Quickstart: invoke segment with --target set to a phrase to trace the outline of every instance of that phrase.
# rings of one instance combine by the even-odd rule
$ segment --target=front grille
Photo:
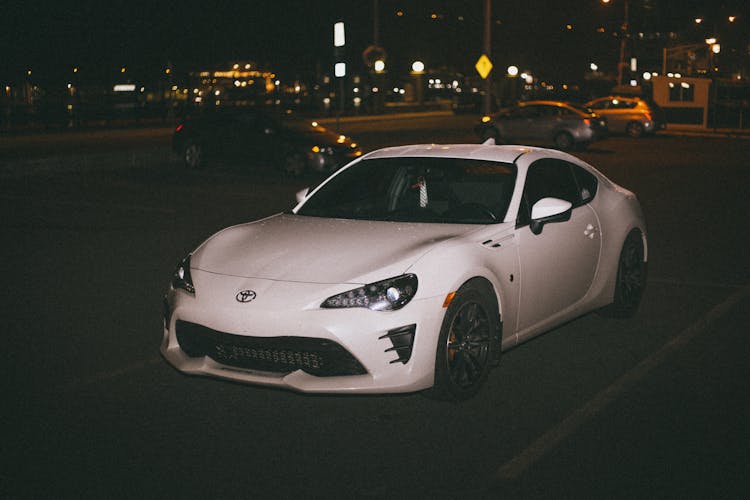
[[[361,363],[339,344],[333,341],[322,339],[290,336],[270,337],[248,337],[216,331],[201,325],[179,320],[176,323],[176,337],[182,351],[190,357],[201,357],[206,356],[225,365],[247,369],[280,373],[287,373],[298,370],[302,370],[312,375],[324,377],[330,376],[358,375],[367,373]]]

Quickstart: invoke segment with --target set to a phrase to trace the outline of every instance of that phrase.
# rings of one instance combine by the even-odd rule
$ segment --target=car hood
[[[250,278],[327,284],[344,283],[361,284],[402,274],[423,255],[441,243],[478,229],[477,225],[408,223],[319,218],[289,214],[279,214],[269,218],[228,228],[217,233],[203,243],[192,255],[190,267],[211,273]]]

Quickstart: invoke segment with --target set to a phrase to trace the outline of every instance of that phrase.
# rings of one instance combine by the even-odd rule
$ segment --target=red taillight
[[[184,125],[182,124],[180,124],[176,127],[175,132],[180,132],[184,127]]]
[[[592,123],[591,122],[590,119],[587,118],[583,120],[583,123],[588,126]]]

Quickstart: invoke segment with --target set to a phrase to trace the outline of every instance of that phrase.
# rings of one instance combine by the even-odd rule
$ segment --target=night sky
[[[340,19],[347,23],[347,57],[354,68],[362,65],[361,52],[373,41],[373,0],[282,1],[217,1],[143,2],[138,0],[64,1],[4,0],[0,20],[0,79],[11,82],[31,68],[39,80],[65,78],[75,66],[91,77],[104,78],[125,66],[133,73],[157,72],[170,63],[177,73],[238,60],[256,62],[288,78],[309,76],[319,69],[326,70],[332,63],[332,23]],[[595,0],[546,1],[538,0],[493,0],[492,55],[497,68],[512,64],[559,79],[580,77],[593,60],[606,70],[614,71],[619,43],[612,35],[623,19],[623,0],[612,0],[608,7]],[[483,48],[483,0],[421,1],[379,0],[380,41],[389,54],[389,68],[394,72],[403,71],[416,58],[424,60],[429,67],[448,66],[465,73],[473,72],[473,65]],[[631,30],[679,31],[687,35],[696,16],[705,16],[704,32],[711,23],[724,23],[728,12],[741,16],[734,28],[748,32],[749,2],[732,0],[721,2],[690,0],[630,0]],[[607,28],[604,34],[595,32],[598,26]]]

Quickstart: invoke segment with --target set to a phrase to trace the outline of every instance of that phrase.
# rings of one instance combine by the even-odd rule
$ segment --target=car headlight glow
[[[403,307],[413,298],[417,291],[418,281],[416,275],[411,274],[404,275],[373,283],[330,297],[321,304],[321,308],[343,308],[364,307],[376,311],[398,310]]]
[[[173,274],[171,284],[174,289],[181,289],[191,294],[195,294],[195,289],[190,272],[190,261],[191,255],[187,255],[178,265]]]

